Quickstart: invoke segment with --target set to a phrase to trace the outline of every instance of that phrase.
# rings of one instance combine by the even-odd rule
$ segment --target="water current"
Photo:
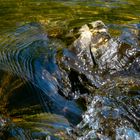
[[[69,1],[55,0],[57,1],[43,0],[1,0],[0,9],[0,101],[0,140],[14,139],[17,140],[33,140],[37,139],[42,140],[57,140],[61,139],[72,140],[70,139],[85,140],[95,139],[104,140],[140,140],[140,48],[140,25],[139,21],[140,15],[140,0],[122,0],[85,0],[81,1],[75,0]]]

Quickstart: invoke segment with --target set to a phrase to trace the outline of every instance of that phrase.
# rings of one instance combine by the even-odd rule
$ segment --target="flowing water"
[[[13,139],[19,140],[46,139],[71,139],[88,140],[93,139],[140,140],[140,63],[139,55],[140,35],[140,0],[122,0],[75,0],[69,1],[57,0],[53,1],[47,0],[1,0],[0,3],[0,89],[0,140]],[[84,53],[80,53],[76,54],[71,51],[71,44],[77,39],[76,35],[70,35],[70,31],[74,31],[71,29],[77,29],[86,24],[98,20],[102,20],[106,25],[112,38],[117,41],[108,42],[111,44],[116,43],[119,39],[122,48],[119,52],[119,61],[115,61],[116,58],[114,54],[116,46],[112,50],[106,51],[103,56],[104,61],[102,62],[102,56],[99,60],[101,65],[93,69],[90,57],[85,63]],[[108,61],[109,66],[104,66],[104,62]],[[130,68],[124,63],[133,64]],[[135,49],[131,50],[131,46],[137,49],[134,53]],[[110,55],[109,59],[105,59]],[[114,71],[114,63],[116,67]]]

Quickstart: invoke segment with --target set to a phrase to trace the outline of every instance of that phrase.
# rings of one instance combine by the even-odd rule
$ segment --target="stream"
[[[0,99],[0,140],[8,140],[12,139],[19,140],[87,140],[95,139],[100,140],[140,140],[140,25],[139,20],[140,16],[140,12],[139,8],[140,4],[139,0],[134,1],[130,0],[110,0],[87,0],[81,1],[75,0],[69,1],[57,0],[53,1],[45,0],[25,0],[24,2],[19,0],[2,0],[0,7]]]

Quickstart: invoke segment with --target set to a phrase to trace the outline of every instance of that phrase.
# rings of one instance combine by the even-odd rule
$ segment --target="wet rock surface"
[[[97,65],[95,69],[96,73],[101,77],[103,75],[105,81],[99,88],[99,89],[92,92],[92,96],[89,96],[90,99],[88,103],[87,110],[83,115],[83,119],[81,123],[77,125],[77,127],[73,130],[75,135],[76,133],[77,139],[81,140],[98,139],[107,139],[105,140],[112,139],[140,139],[140,133],[139,135],[140,129],[140,114],[138,113],[140,109],[139,106],[140,105],[139,84],[139,34],[138,36],[139,29],[135,28],[135,26],[133,30],[128,30],[124,31],[120,37],[116,38],[112,38],[109,34],[106,27],[101,21],[97,21],[90,24],[91,29],[87,28],[84,30],[88,30],[91,34],[90,43],[85,45],[89,49],[91,49],[91,53],[93,53],[93,57]],[[77,40],[78,43],[83,41],[80,36]],[[84,47],[81,44],[77,47]],[[95,64],[93,67],[93,72],[94,70]],[[94,26],[97,27],[95,30]]]
[[[108,28],[102,21],[96,21],[94,22],[88,23],[79,28],[73,29],[62,38],[58,39],[47,35],[47,34],[41,24],[36,23],[32,23],[22,26],[12,33],[2,36],[0,41],[0,64],[2,71],[10,73],[11,76],[5,74],[7,78],[6,79],[0,90],[1,100],[5,99],[6,103],[2,108],[1,113],[6,109],[5,114],[8,114],[8,118],[14,118],[18,117],[20,121],[14,121],[8,124],[8,126],[5,133],[4,120],[0,118],[1,131],[3,128],[3,133],[11,134],[11,131],[21,137],[29,136],[29,140],[33,138],[32,132],[28,132],[34,127],[37,127],[37,130],[33,130],[35,138],[40,136],[42,139],[48,137],[53,138],[52,134],[58,126],[64,129],[58,132],[59,137],[58,139],[64,136],[64,139],[77,139],[81,140],[98,139],[133,139],[140,140],[140,113],[140,95],[139,91],[140,81],[139,77],[140,67],[140,51],[139,47],[140,39],[140,29],[139,25],[131,25],[125,28],[120,36],[116,37],[112,37],[109,33]],[[39,115],[33,118],[33,123],[24,116],[39,114],[43,111],[59,115],[58,118],[63,119],[60,117],[64,116],[69,122],[63,121],[68,126],[66,127],[62,124],[58,124],[54,121],[52,126],[52,121],[45,122],[46,116]],[[23,87],[20,89],[25,89],[25,85],[29,85],[31,88],[30,98],[22,93],[22,96],[14,96],[22,92],[16,87]],[[23,96],[25,100],[20,105],[16,99],[16,98],[22,100]],[[9,96],[5,94],[8,88],[12,88]],[[5,85],[12,82],[12,86],[5,87]],[[17,105],[10,107],[13,102],[17,102]],[[29,103],[33,98],[33,94],[37,100],[32,100],[31,104]],[[41,119],[43,123],[47,123],[46,126],[39,122]],[[67,129],[69,133],[66,137],[66,129]],[[14,128],[12,124],[16,124]],[[49,128],[54,126],[54,129]]]
[[[126,77],[118,77],[120,78],[116,78],[112,81],[106,85],[105,85],[97,91],[93,93],[94,97],[92,97],[87,108],[87,110],[83,115],[83,119],[81,123],[75,128],[74,133],[76,132],[76,134],[80,140],[89,139],[140,139],[139,130],[140,129],[139,125],[140,121],[139,106],[140,102],[139,89],[139,79],[130,77],[128,80]]]

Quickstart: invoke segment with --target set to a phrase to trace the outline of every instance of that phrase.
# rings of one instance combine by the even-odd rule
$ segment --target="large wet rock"
[[[140,139],[140,129],[139,125],[140,121],[139,107],[140,103],[139,87],[140,83],[139,77],[140,71],[139,66],[139,59],[140,55],[139,46],[139,27],[132,25],[133,29],[126,28],[123,32],[121,36],[113,38],[108,32],[107,28],[102,21],[96,21],[82,27],[79,31],[83,30],[84,34],[80,33],[79,38],[73,43],[73,47],[77,49],[78,47],[82,50],[90,57],[86,58],[81,55],[82,57],[78,54],[83,51],[79,51],[77,56],[81,61],[85,62],[90,60],[90,68],[97,74],[99,78],[103,78],[104,81],[96,90],[92,91],[91,96],[85,97],[89,99],[88,100],[87,111],[83,115],[83,120],[77,126],[73,131],[72,138],[81,140],[98,139],[134,139]],[[83,68],[89,66],[85,66],[84,64]]]
[[[94,71],[94,67],[96,66],[98,67],[97,71],[101,71],[101,73],[105,71],[106,71],[111,74],[120,71],[127,70],[136,60],[139,56],[140,54],[139,45],[139,29],[136,25],[131,29],[124,29],[123,33],[118,37],[113,37],[109,34],[107,26],[101,21],[96,21],[85,25],[81,27],[78,31],[79,37],[73,42],[72,46],[79,59],[83,62],[84,67],[88,68],[93,67],[92,71]],[[92,69],[88,69],[88,71],[90,70]]]

